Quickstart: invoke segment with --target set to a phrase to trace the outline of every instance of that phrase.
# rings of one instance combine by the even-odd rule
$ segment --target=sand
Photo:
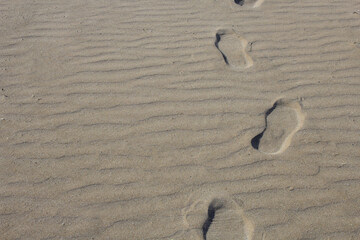
[[[297,239],[344,240],[360,240],[360,2],[352,0],[268,0],[260,1],[204,0],[155,0],[137,1],[129,0],[89,1],[2,0],[0,7],[0,239],[73,239],[186,240],[190,239],[293,240]]]

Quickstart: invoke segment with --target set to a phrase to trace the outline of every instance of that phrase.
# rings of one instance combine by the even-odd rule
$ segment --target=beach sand
[[[360,2],[352,0],[266,0],[262,1],[202,0],[157,0],[137,1],[129,0],[89,1],[2,0],[0,7],[0,239],[54,239],[195,240],[237,239],[244,240],[360,240]]]

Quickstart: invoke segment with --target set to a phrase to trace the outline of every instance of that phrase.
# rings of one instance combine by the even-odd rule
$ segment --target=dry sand
[[[189,239],[292,240],[296,239],[345,240],[359,240],[360,234],[360,2],[356,0],[291,0],[239,1],[239,5],[230,0],[148,0],[144,1],[124,0],[103,1],[87,0],[1,0],[0,9],[0,239],[146,239],[185,240]]]

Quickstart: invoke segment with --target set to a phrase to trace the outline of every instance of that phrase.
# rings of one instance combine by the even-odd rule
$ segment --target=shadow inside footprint
[[[202,227],[203,235],[204,240],[206,240],[206,236],[211,224],[212,224],[214,218],[217,210],[221,209],[223,206],[224,205],[220,203],[216,200],[213,200],[209,206],[208,211],[208,216]]]
[[[254,149],[258,150],[259,146],[260,140],[262,137],[265,130],[264,131],[257,135],[251,140],[251,144]]]
[[[235,3],[241,6],[243,6],[245,1],[246,0],[234,0]]]
[[[251,144],[253,148],[258,150],[259,148],[260,140],[262,137],[267,128],[267,116],[271,114],[276,107],[277,106],[277,102],[275,102],[273,106],[271,107],[273,108],[268,109],[265,114],[265,126],[264,130],[253,138],[252,137]]]
[[[221,53],[224,60],[227,65],[229,65],[228,59],[227,58],[225,54],[221,51],[219,47],[219,43],[221,39],[221,35],[223,34],[220,33],[216,33],[216,37],[215,44],[216,47],[220,52]]]
[[[284,152],[291,142],[292,136],[302,127],[305,117],[301,110],[300,102],[281,99],[276,101],[272,107],[265,114],[265,127],[263,131],[254,137],[251,141],[252,147],[264,153],[271,154],[278,154]]]

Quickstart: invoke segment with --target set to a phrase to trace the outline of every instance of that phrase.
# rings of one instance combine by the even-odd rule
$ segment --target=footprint
[[[197,201],[193,204],[185,211],[184,220],[186,226],[197,231],[198,239],[209,240],[253,240],[254,227],[253,223],[246,217],[241,207],[232,199],[228,197],[216,197],[210,199]]]
[[[221,53],[226,64],[230,66],[235,69],[243,69],[248,68],[253,66],[253,60],[248,54],[246,50],[248,43],[246,39],[238,35],[232,30],[218,30],[216,34],[215,46]]]
[[[241,6],[243,6],[245,2],[246,3],[253,3],[253,8],[255,8],[259,7],[263,4],[264,0],[234,0],[235,3]]]
[[[261,152],[269,154],[279,154],[285,151],[289,147],[292,138],[295,133],[303,126],[305,115],[302,111],[301,105],[297,101],[293,101],[284,99],[280,99],[274,103],[273,107],[268,110],[265,115],[265,127],[264,131],[253,138],[251,142],[252,146],[257,149]]]

